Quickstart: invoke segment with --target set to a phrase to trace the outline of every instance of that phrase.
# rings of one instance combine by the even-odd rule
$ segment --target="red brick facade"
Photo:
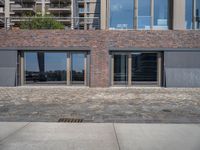
[[[109,86],[109,78],[110,74],[109,67],[109,48],[121,48],[122,50],[128,48],[200,48],[200,31],[105,31],[100,30],[96,31],[79,31],[73,30],[69,31],[59,30],[22,30],[10,31],[6,32],[2,29],[0,32],[0,49],[8,48],[12,48],[16,49],[23,48],[27,49],[30,48],[43,47],[47,49],[50,48],[55,48],[55,50],[59,48],[65,49],[69,49],[69,47],[89,47],[91,51],[90,74],[90,87],[105,87]]]

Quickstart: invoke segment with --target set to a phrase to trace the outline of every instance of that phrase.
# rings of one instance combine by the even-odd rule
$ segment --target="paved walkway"
[[[30,87],[0,88],[0,121],[44,122],[57,122],[61,118],[77,118],[82,119],[86,122],[103,123],[103,122],[110,123],[114,122],[123,123],[164,123],[200,123],[200,89],[174,89],[160,88],[92,88],[70,87],[61,86],[57,87],[36,87],[32,86]]]
[[[5,123],[0,123],[0,150],[200,150],[200,125],[188,124],[187,125],[181,124],[178,125],[174,124],[117,124],[110,123],[106,124],[82,124],[48,123]]]

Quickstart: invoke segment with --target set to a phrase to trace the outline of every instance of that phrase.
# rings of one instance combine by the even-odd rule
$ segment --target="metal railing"
[[[4,28],[7,30],[15,28],[24,29],[63,29],[68,30],[66,29],[83,30],[99,30],[100,28],[100,19],[97,17],[72,17],[74,18],[68,17],[11,17],[7,18],[3,17],[0,17],[0,22],[4,24]]]

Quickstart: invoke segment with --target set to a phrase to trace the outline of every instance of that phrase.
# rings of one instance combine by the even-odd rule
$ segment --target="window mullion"
[[[151,3],[150,8],[151,6],[150,11],[151,11],[150,14],[151,18],[150,21],[150,29],[153,29],[154,21],[154,0],[151,0]]]

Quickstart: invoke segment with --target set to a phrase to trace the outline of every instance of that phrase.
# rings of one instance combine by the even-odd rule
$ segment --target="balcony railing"
[[[0,17],[0,19],[6,25],[4,26],[7,30],[9,29],[16,28],[14,27],[21,29],[63,29],[68,30],[66,29],[81,30],[99,30],[100,28],[100,19],[97,17],[55,17],[9,17],[11,18]]]

